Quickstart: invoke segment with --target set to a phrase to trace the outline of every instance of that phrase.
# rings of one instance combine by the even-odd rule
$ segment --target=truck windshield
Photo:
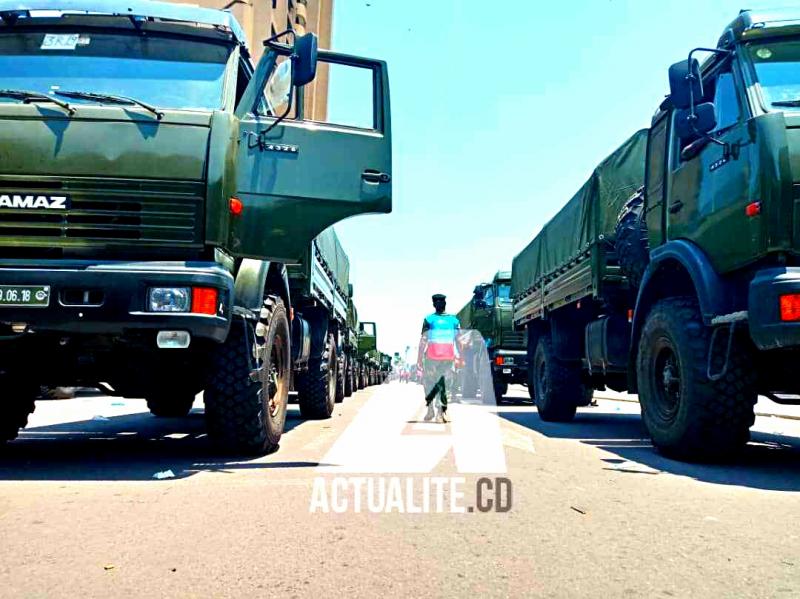
[[[98,33],[76,34],[65,32],[34,32],[19,31],[0,35],[0,88],[37,92],[51,95],[60,90],[79,91],[130,97],[158,108],[212,110],[222,108],[224,74],[230,50],[229,46],[183,38],[172,38],[121,33]],[[103,104],[95,99],[78,97],[69,99],[71,104]],[[15,102],[14,98],[0,98],[0,102]]]
[[[498,304],[511,304],[512,302],[510,296],[511,289],[510,285],[504,284],[506,285],[498,285]]]
[[[777,40],[770,42],[754,43],[749,46],[749,51],[764,100],[764,107],[770,111],[800,110],[800,40]]]

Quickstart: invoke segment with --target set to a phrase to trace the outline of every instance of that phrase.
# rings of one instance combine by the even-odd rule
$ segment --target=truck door
[[[239,146],[236,168],[236,196],[243,204],[242,214],[231,220],[228,245],[238,255],[290,262],[298,261],[312,239],[329,226],[349,216],[366,213],[387,213],[391,211],[391,139],[388,76],[385,62],[320,51],[316,80],[317,91],[313,103],[303,101],[303,89],[295,89],[293,108],[288,118],[275,126],[276,116],[284,111],[267,101],[264,92],[287,65],[271,50],[261,60],[236,112],[240,119]],[[247,106],[255,98],[254,106]]]
[[[711,141],[695,156],[682,161],[680,142],[673,138],[670,181],[667,204],[668,234],[670,239],[686,238],[693,241],[705,250],[719,272],[731,270],[754,255],[758,239],[751,234],[752,225],[745,211],[753,196],[750,184],[750,150],[752,146],[747,128],[748,114],[743,96],[740,71],[734,59],[726,58],[704,75],[704,101],[713,101],[716,109],[717,127],[710,135],[720,141],[728,143],[728,149]]]
[[[484,338],[488,347],[494,345],[494,329],[493,324],[495,301],[495,291],[493,285],[482,285],[483,293],[483,303],[479,306],[474,304],[473,322],[473,326],[475,330],[479,331]]]

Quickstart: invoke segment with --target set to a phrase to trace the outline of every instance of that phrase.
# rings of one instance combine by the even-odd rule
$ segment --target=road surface
[[[667,460],[655,453],[642,430],[637,404],[600,399],[597,407],[581,410],[573,425],[541,423],[521,387],[513,387],[495,417],[512,492],[508,511],[452,513],[453,488],[446,493],[444,512],[412,513],[415,499],[428,494],[422,480],[461,481],[466,495],[462,507],[475,507],[476,474],[458,472],[455,455],[470,448],[449,450],[430,473],[381,472],[366,476],[418,486],[387,514],[355,509],[353,488],[338,495],[351,501],[341,513],[312,504],[314,493],[324,488],[330,501],[338,460],[373,458],[398,470],[442,449],[437,443],[469,429],[477,413],[487,422],[480,406],[453,405],[451,424],[421,423],[421,387],[392,383],[360,392],[339,405],[329,421],[302,421],[294,404],[279,451],[263,458],[234,460],[216,454],[205,437],[201,402],[185,419],[156,419],[148,414],[143,401],[95,397],[39,402],[29,428],[0,457],[0,596],[80,595],[317,597],[518,596],[788,597],[800,595],[800,420],[758,417],[753,441],[738,464],[694,465]],[[413,439],[397,464],[381,457],[383,449]],[[398,425],[403,439],[391,437],[389,420]]]

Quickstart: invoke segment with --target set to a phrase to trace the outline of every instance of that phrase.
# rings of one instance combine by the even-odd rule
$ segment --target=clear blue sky
[[[356,217],[336,226],[351,260],[351,277],[361,320],[377,320],[379,347],[386,352],[402,351],[406,345],[416,346],[423,316],[431,311],[430,294],[437,292],[448,294],[448,311],[455,313],[468,300],[475,284],[504,268],[587,179],[594,166],[637,129],[645,127],[667,90],[667,68],[697,46],[712,46],[740,8],[775,7],[775,2],[714,0],[579,0],[494,2],[473,0],[335,0],[333,50],[387,60],[389,67],[392,100],[394,212],[390,215]],[[344,112],[357,100],[350,89],[331,81],[330,112]]]

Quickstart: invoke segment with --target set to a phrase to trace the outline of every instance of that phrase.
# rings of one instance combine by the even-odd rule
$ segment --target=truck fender
[[[709,327],[714,316],[732,312],[737,302],[733,287],[719,275],[704,252],[695,244],[686,240],[673,240],[652,250],[650,262],[646,269],[639,289],[632,322],[628,372],[631,392],[636,392],[636,357],[639,341],[646,318],[652,306],[658,301],[666,297],[681,295],[694,295],[698,301],[704,323]]]
[[[281,297],[288,312],[291,313],[291,307],[288,277],[285,266],[281,263],[252,259],[243,259],[236,274],[234,286],[234,305],[258,312],[261,309],[266,291]]]

